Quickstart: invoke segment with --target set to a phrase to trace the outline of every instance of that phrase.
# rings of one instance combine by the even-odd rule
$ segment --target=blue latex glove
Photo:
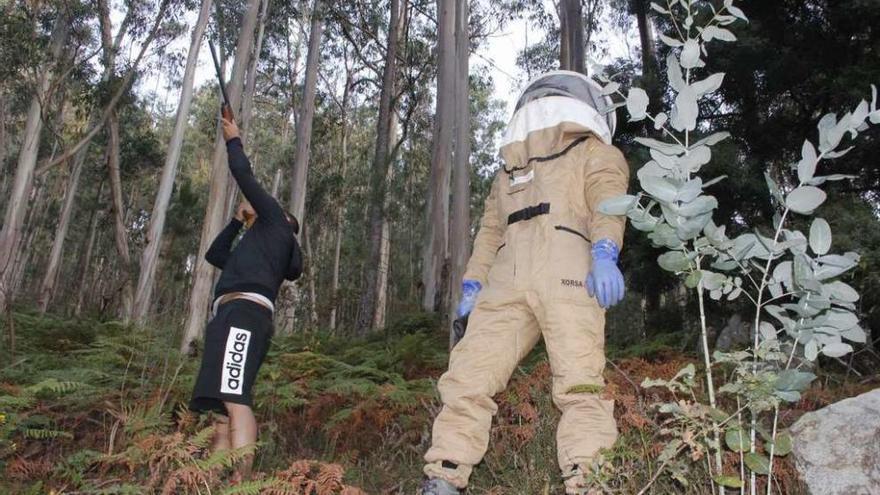
[[[608,239],[601,239],[592,246],[592,271],[588,274],[586,282],[588,292],[591,297],[596,297],[601,307],[607,309],[618,303],[623,299],[625,292],[625,286],[622,274],[617,265],[619,254],[619,248],[614,242]]]
[[[457,310],[457,316],[460,318],[470,314],[475,305],[478,294],[482,288],[481,284],[477,281],[473,280],[464,280],[462,283],[462,295]]]

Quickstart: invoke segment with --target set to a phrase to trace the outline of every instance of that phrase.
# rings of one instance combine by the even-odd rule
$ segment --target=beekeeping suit
[[[432,445],[426,456],[425,475],[464,489],[473,468],[487,451],[491,421],[498,408],[491,397],[504,390],[517,364],[543,336],[553,375],[552,392],[554,403],[563,413],[557,431],[558,460],[569,493],[580,493],[584,473],[600,449],[611,447],[617,438],[612,401],[602,398],[604,358],[604,310],[623,297],[623,281],[616,264],[625,218],[600,214],[598,208],[601,201],[626,193],[629,169],[622,153],[611,143],[616,121],[613,112],[603,112],[612,104],[595,82],[580,73],[559,70],[540,76],[527,84],[504,135],[500,152],[504,164],[495,177],[465,275],[460,315],[470,313],[467,333],[451,354],[449,369],[437,383],[444,406],[434,423]],[[603,276],[593,258],[603,260]]]

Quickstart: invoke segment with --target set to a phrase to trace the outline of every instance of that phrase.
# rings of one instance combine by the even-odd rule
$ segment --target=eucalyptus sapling
[[[664,6],[653,2],[652,9],[670,18],[675,33],[659,38],[672,49],[667,59],[667,80],[675,98],[670,111],[650,114],[648,93],[634,86],[624,94],[619,83],[597,71],[607,93],[624,99],[612,108],[625,107],[632,121],[650,120],[660,135],[657,139],[642,137],[635,140],[648,149],[651,159],[637,172],[640,192],[607,200],[600,209],[606,214],[627,215],[635,229],[645,233],[655,246],[667,250],[657,258],[659,266],[682,277],[686,286],[697,293],[708,405],[700,404],[693,392],[693,369],[685,369],[674,381],[646,380],[642,386],[664,386],[674,393],[688,392],[691,399],[660,405],[660,412],[671,416],[672,428],[681,438],[667,446],[662,464],[678,482],[686,484],[685,467],[673,459],[689,449],[693,458],[710,451],[714,458],[713,483],[719,494],[729,487],[757,494],[757,475],[767,475],[766,493],[771,494],[773,459],[791,452],[791,436],[778,428],[779,409],[797,401],[816,376],[800,367],[821,355],[837,358],[853,351],[852,344],[867,341],[856,314],[857,291],[838,278],[859,264],[857,253],[831,254],[831,227],[825,219],[814,217],[807,235],[792,226],[792,216],[812,217],[828,196],[821,188],[829,182],[848,179],[842,174],[816,175],[820,164],[846,154],[851,148],[840,148],[847,134],[852,140],[870,124],[880,123],[876,88],[872,87],[872,102],[863,101],[840,118],[828,113],[818,122],[818,141],[804,141],[798,162],[782,173],[793,177],[784,188],[766,171],[765,178],[775,213],[767,236],[760,225],[735,237],[729,237],[725,225],[717,225],[713,218],[719,201],[706,191],[725,176],[704,180],[699,172],[712,158],[712,147],[729,137],[729,132],[701,133],[699,102],[713,94],[724,83],[724,73],[700,74],[713,42],[736,42],[736,35],[726,27],[749,19],[731,0],[716,8],[713,2],[698,0],[667,0]],[[733,301],[744,295],[754,308],[754,339],[748,350],[725,353],[709,351],[705,295],[713,300]],[[725,447],[741,456],[738,476],[723,473],[722,452]],[[732,415],[719,410],[718,396],[728,396],[738,409]],[[730,370],[730,378],[716,390],[713,367]],[[740,418],[747,412],[749,427],[746,433]]]

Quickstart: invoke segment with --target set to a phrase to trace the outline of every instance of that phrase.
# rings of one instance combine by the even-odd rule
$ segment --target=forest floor
[[[447,365],[446,339],[430,316],[414,315],[365,340],[320,334],[276,336],[255,390],[256,408],[261,428],[253,481],[229,485],[229,468],[243,452],[209,456],[210,420],[189,414],[185,408],[199,361],[176,352],[176,335],[166,329],[138,329],[111,322],[36,316],[25,312],[11,314],[1,326],[5,345],[14,331],[14,351],[6,345],[0,370],[0,493],[115,493],[414,494],[421,479],[421,457],[429,443],[431,421],[440,408],[434,384]],[[499,406],[488,454],[474,472],[470,494],[562,494],[554,449],[557,414],[549,395],[550,371],[540,347],[522,363],[506,391],[496,397]],[[670,399],[660,392],[639,387],[645,377],[668,379],[694,358],[657,343],[610,352],[605,394],[614,400],[622,439],[606,456],[597,478],[610,493],[637,494],[660,465],[657,459],[666,444],[654,404]],[[820,373],[821,379],[781,421],[787,426],[803,413],[876,387],[878,383],[861,383],[839,374]],[[705,458],[691,463],[685,487],[667,476],[660,476],[649,493],[709,493]],[[790,457],[775,463],[779,493],[802,494]],[[724,463],[734,470],[738,458],[731,453]]]

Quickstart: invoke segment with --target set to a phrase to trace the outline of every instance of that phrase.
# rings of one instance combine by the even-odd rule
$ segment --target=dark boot
[[[424,482],[419,493],[422,495],[460,495],[461,491],[446,481],[441,479],[429,479]]]

